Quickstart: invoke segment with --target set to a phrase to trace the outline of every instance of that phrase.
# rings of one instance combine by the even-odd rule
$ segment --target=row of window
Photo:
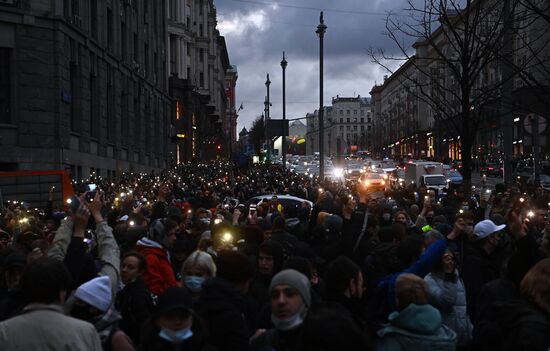
[[[358,126],[356,124],[354,127],[353,125],[353,130],[356,131],[358,130]],[[363,125],[361,125],[360,128],[361,131],[363,131],[365,130],[365,126]],[[351,130],[351,126],[347,125],[349,126],[346,126],[346,130],[349,131]],[[371,131],[372,129],[370,125],[368,126],[367,127],[367,131]],[[340,126],[340,131],[344,131],[344,126]]]
[[[359,110],[360,114],[361,115],[365,115],[365,111],[364,109],[358,110],[354,109],[353,111],[353,115],[357,115]],[[353,110],[347,109],[346,110],[346,115],[351,115],[351,111]],[[339,112],[340,115],[344,115],[344,110],[342,109],[340,109]]]

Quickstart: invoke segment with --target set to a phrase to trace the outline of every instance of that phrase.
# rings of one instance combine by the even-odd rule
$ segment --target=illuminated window
[[[182,102],[179,100],[177,100],[176,103],[176,120],[179,120],[181,118],[182,112]]]

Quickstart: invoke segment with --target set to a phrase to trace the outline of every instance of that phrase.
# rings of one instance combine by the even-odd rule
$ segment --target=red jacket
[[[177,286],[177,282],[175,278],[174,272],[169,260],[167,251],[163,248],[158,247],[148,246],[147,243],[140,240],[136,246],[136,250],[144,255],[147,261],[148,267],[144,274],[144,280],[150,292],[158,296],[165,290],[170,287]]]

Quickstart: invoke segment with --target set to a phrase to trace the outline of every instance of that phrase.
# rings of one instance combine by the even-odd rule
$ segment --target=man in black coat
[[[209,343],[215,346],[218,351],[234,351],[249,350],[249,342],[250,332],[249,327],[251,318],[245,296],[254,273],[254,266],[244,254],[233,251],[223,251],[218,254],[216,262],[218,271],[216,277],[208,280],[203,284],[203,289],[195,310],[205,319],[209,332]]]

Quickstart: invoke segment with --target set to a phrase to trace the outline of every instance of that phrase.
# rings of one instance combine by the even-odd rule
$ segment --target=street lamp
[[[321,180],[324,180],[324,132],[323,109],[323,42],[324,34],[327,28],[327,27],[324,23],[323,17],[323,13],[321,10],[320,15],[320,22],[317,28],[316,32],[319,38],[320,44],[319,59],[320,81],[319,86],[320,90],[319,113],[319,154],[320,162],[319,175]]]
[[[270,91],[269,89],[271,82],[269,78],[269,74],[267,74],[265,85],[267,90],[267,93],[265,105],[265,136],[267,144],[268,156],[269,160],[271,156],[271,141],[269,137],[268,138],[267,127],[267,122],[270,118]]]
[[[281,62],[282,72],[282,111],[283,125],[282,148],[282,159],[283,169],[286,169],[286,127],[285,129],[286,123],[286,84],[285,73],[287,65],[287,62],[285,58],[285,54],[283,50],[283,58]]]

